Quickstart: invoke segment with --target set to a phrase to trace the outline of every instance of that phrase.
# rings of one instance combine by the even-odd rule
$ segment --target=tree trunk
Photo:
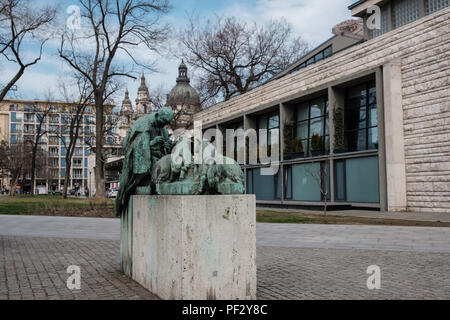
[[[102,155],[103,151],[104,119],[104,109],[102,96],[97,93],[95,94],[96,114],[96,125],[95,148],[95,184],[96,188],[95,197],[100,198],[105,198],[106,196],[105,188],[104,169],[103,159]]]
[[[31,176],[30,189],[31,190],[30,194],[33,195],[35,194],[34,186],[35,182],[35,177],[36,161],[37,145],[38,141],[37,140],[39,139],[36,139],[35,144],[33,147],[32,152],[31,172]]]
[[[16,189],[16,186],[17,188],[19,178],[19,174],[16,174],[14,178],[10,189],[10,194],[8,195],[13,196],[15,196],[16,192],[15,193]]]
[[[71,166],[70,159],[68,160],[67,154],[66,156],[66,169],[64,183],[63,194],[62,198],[63,197],[65,200],[67,197],[68,186],[70,178],[70,174]]]

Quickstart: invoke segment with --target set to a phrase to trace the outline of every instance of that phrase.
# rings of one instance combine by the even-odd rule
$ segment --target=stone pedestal
[[[121,264],[123,272],[162,299],[256,299],[256,208],[254,195],[158,196],[132,196],[127,214],[121,218]]]

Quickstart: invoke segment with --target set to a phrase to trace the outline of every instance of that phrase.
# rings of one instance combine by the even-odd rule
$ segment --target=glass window
[[[301,103],[296,110],[296,117],[297,121],[308,120],[309,116],[309,103],[307,102],[303,102],[305,103]]]
[[[51,116],[50,114],[49,122],[54,123],[59,123],[59,116],[58,114],[54,115],[56,114],[52,114]]]
[[[292,199],[300,201],[321,201],[321,195],[320,188],[318,182],[313,178],[314,173],[320,169],[320,163],[310,163],[304,164],[292,165]]]
[[[306,66],[312,65],[314,62],[314,57],[309,58],[306,62]]]
[[[24,104],[24,111],[32,112],[35,111],[35,108],[33,104]]]
[[[369,30],[370,37],[373,38],[381,35],[389,31],[389,23],[388,19],[389,15],[389,5],[385,5],[381,7],[380,27],[380,29]]]
[[[450,0],[425,0],[425,9],[427,14],[433,13],[450,5]]]
[[[367,157],[363,158],[346,159],[345,163],[345,172],[347,201],[351,202],[374,203],[379,203],[379,197],[378,157]]]
[[[234,132],[233,139],[232,144],[233,142],[233,152],[230,157],[233,158],[236,162],[238,159],[238,151],[242,153],[241,157],[243,160],[243,146],[244,138],[242,135],[238,135],[237,129],[238,130],[243,130],[243,124],[244,123],[240,122],[229,126],[225,129],[225,133],[223,143],[223,154],[228,157],[230,156],[230,155],[227,154],[228,147],[227,149],[228,140],[227,142],[228,135],[227,130],[233,130]],[[231,148],[231,144],[229,147]]]
[[[73,158],[72,162],[74,166],[78,167],[82,165],[82,158]]]
[[[262,175],[260,167],[253,169],[247,169],[247,192],[250,194],[255,194],[257,200],[272,200],[281,199],[281,187],[280,170],[278,170],[278,173],[274,175]]]
[[[21,124],[17,124],[13,123],[11,125],[11,133],[17,133],[21,132],[22,128]]]
[[[15,122],[22,122],[23,118],[23,113],[21,112],[12,112],[11,115],[12,121]]]
[[[308,156],[317,156],[323,154],[329,150],[328,133],[328,99],[326,95],[321,97],[308,101],[302,103],[297,106],[295,118],[297,121],[295,127],[295,138],[291,141],[285,141],[287,148],[285,151],[285,158],[288,159],[293,157],[296,158]]]
[[[262,153],[270,157],[272,148],[273,147],[279,148],[279,142],[276,146],[272,146],[271,143],[272,136],[278,136],[279,141],[279,114],[277,113],[272,113],[270,114],[266,114],[258,117],[257,124],[258,125],[257,129],[258,133],[257,135],[259,148],[262,150],[262,148],[267,147],[267,150]],[[260,141],[259,130],[267,128],[267,141]]]
[[[284,183],[285,191],[284,198],[290,200],[288,199],[292,199],[292,167],[290,166],[285,166],[284,168],[284,172],[285,178],[284,176],[285,185]]]
[[[34,114],[32,113],[25,113],[24,116],[24,122],[34,122]]]
[[[346,151],[357,151],[374,149],[378,149],[377,111],[375,82],[371,81],[366,83],[348,88],[346,94],[346,100],[344,114],[344,139]]]
[[[379,189],[378,156],[373,157],[353,158],[349,159],[335,160],[334,164],[335,168],[335,199],[338,201],[357,202],[364,203],[379,203]]]
[[[324,52],[323,51],[319,52],[319,53],[315,55],[315,62],[316,62],[320,61],[324,59]]]
[[[393,17],[394,27],[397,28],[414,21],[420,18],[421,13],[420,12],[421,0],[398,0],[392,2],[393,8]]]
[[[330,57],[332,54],[332,46],[330,46],[324,49],[324,58]]]

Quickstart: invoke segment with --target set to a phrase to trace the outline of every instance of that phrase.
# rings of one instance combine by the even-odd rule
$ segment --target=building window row
[[[394,29],[415,21],[424,16],[435,12],[450,5],[450,0],[397,0],[395,1],[391,1],[382,6],[381,7],[381,24],[380,29],[368,30],[369,38],[374,38]]]

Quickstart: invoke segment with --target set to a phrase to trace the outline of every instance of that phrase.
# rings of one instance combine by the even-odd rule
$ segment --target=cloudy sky
[[[283,18],[292,24],[295,33],[301,36],[313,46],[318,45],[332,36],[331,28],[338,23],[351,17],[347,7],[356,0],[248,0],[244,1],[234,0],[169,0],[173,10],[164,19],[176,28],[181,28],[185,25],[188,15],[194,14],[206,19],[215,15],[223,16],[233,16],[260,23],[275,18]],[[56,89],[58,82],[68,76],[70,71],[58,57],[56,53],[58,40],[54,39],[45,46],[42,60],[36,65],[29,68],[17,84],[17,91],[9,93],[10,98],[43,99],[51,92],[57,97]],[[162,55],[154,55],[142,48],[136,52],[137,55],[150,57],[155,61],[158,72],[146,72],[147,85],[151,88],[162,86],[169,91],[174,86],[178,71],[177,69],[179,62],[172,55],[177,53],[177,46],[173,47]],[[15,66],[7,63],[0,58],[0,86],[4,85],[15,73]],[[130,92],[130,98],[134,101],[139,84],[139,80],[125,80]],[[77,1],[73,0],[56,1],[59,5],[59,9],[62,17],[69,5],[76,5]],[[37,48],[31,44],[23,49],[31,53],[36,52]],[[120,104],[122,97],[116,97],[116,103]],[[39,0],[39,2],[52,2],[52,0]]]

